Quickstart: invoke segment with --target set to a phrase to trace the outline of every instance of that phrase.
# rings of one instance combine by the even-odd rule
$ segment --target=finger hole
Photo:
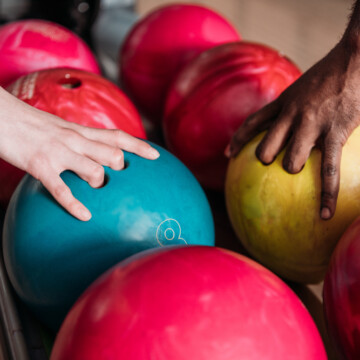
[[[66,74],[64,77],[58,80],[58,83],[62,88],[72,90],[81,87],[82,83],[83,82],[79,79],[75,77],[73,77],[69,74]]]

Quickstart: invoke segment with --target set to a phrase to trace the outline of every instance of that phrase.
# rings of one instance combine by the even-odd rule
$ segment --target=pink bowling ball
[[[272,273],[260,265],[241,255],[219,248],[193,246],[189,247],[175,247],[142,253],[117,265],[95,282],[79,299],[70,311],[59,332],[51,356],[51,360],[103,360],[107,359],[156,360],[237,360],[241,359],[272,360],[288,359],[297,360],[324,360],[326,356],[322,341],[313,320],[301,302],[288,286]]]
[[[161,7],[148,14],[137,23],[127,37],[122,47],[120,57],[120,79],[126,91],[142,112],[155,123],[160,123],[163,107],[168,87],[179,69],[190,60],[205,50],[222,43],[240,40],[240,36],[234,27],[224,18],[212,10],[198,5],[180,4],[174,4]]]
[[[324,283],[324,304],[327,323],[330,334],[338,348],[343,355],[345,359],[360,359],[360,260],[360,219],[358,217],[342,236],[333,254],[327,274]]]
[[[65,67],[80,69],[95,73],[100,74],[100,70],[96,60],[90,49],[84,41],[74,33],[62,26],[52,22],[41,20],[20,20],[0,26],[0,86],[6,86],[21,76],[34,71],[50,68]]]

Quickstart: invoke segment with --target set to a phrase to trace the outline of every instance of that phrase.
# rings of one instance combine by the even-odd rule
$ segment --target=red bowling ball
[[[134,106],[122,91],[111,82],[98,75],[79,70],[59,68],[39,71],[20,78],[6,89],[25,102],[41,110],[51,113],[71,122],[90,127],[112,129],[120,129],[140,138],[147,138],[139,115]],[[13,192],[23,176],[24,172],[0,159],[0,205],[6,206]]]
[[[49,68],[64,67],[68,67],[80,69],[100,74],[100,70],[96,60],[90,49],[83,40],[69,30],[62,26],[52,22],[41,20],[20,20],[0,26],[0,86],[6,86],[21,76],[31,72]]]
[[[228,161],[224,155],[224,151],[233,134],[248,116],[279,96],[281,92],[300,76],[300,70],[288,59],[273,49],[261,44],[246,42],[238,42],[218,46],[203,53],[186,66],[177,76],[169,90],[165,108],[164,123],[164,133],[168,148],[186,164],[205,187],[222,190],[224,186],[225,176]]]
[[[169,85],[180,68],[203,51],[222,43],[240,40],[240,36],[232,25],[220,15],[209,9],[201,6],[185,4],[172,4],[157,9],[141,19],[133,28],[125,40],[120,56],[120,80],[130,97],[144,114],[155,123],[160,123],[164,102]]]
[[[304,360],[324,360],[326,356],[321,338],[311,317],[301,302],[285,283],[265,268],[244,256],[218,248],[193,246],[189,247],[175,247],[142,253],[117,265],[95,282],[79,299],[70,311],[59,332],[51,356],[51,360],[103,360],[107,359],[156,360],[233,360],[246,359],[277,360],[281,359]]]
[[[327,274],[324,283],[324,305],[328,328],[331,335],[335,343],[345,359],[360,359],[360,261],[360,218],[358,218],[347,230],[340,240],[333,254]]]

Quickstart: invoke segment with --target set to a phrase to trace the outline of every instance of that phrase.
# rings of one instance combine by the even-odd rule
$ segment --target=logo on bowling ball
[[[188,245],[185,239],[181,238],[181,227],[178,221],[174,219],[166,219],[160,223],[157,229],[156,236],[158,242],[160,246],[175,245]]]

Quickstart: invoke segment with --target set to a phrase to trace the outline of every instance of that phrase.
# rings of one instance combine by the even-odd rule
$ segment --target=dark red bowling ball
[[[68,67],[80,69],[100,74],[100,70],[95,57],[86,43],[74,33],[62,26],[53,22],[42,20],[34,20],[30,19],[11,22],[0,27],[0,86],[5,87],[21,76],[36,71],[49,68]]]
[[[172,4],[158,8],[139,20],[126,38],[121,50],[120,59],[120,80],[130,97],[144,114],[151,120],[156,123],[160,122],[165,99],[168,88],[172,80],[181,67],[203,51],[222,43],[241,40],[235,28],[224,18],[212,10],[198,5],[182,4]]]
[[[51,360],[97,360],[120,359],[143,360],[147,359],[162,360],[237,360],[241,359],[272,360],[288,359],[299,360],[325,360],[326,356],[321,338],[311,317],[301,302],[288,286],[268,270],[244,256],[217,248],[192,246],[170,248],[158,251],[144,252],[117,265],[99,279],[83,294],[70,311],[59,332],[51,356]]]
[[[176,78],[169,90],[165,108],[164,123],[165,138],[169,149],[181,159],[192,171],[206,188],[223,189],[227,165],[228,161],[224,155],[224,151],[233,134],[248,116],[279,96],[281,92],[300,76],[300,70],[287,58],[275,50],[264,45],[246,42],[238,42],[218,46],[203,53],[183,68]]]
[[[6,89],[25,102],[41,110],[51,113],[69,121],[83,125],[97,128],[120,129],[136,137],[147,138],[139,115],[133,104],[119,88],[109,81],[98,75],[80,70],[59,68],[39,71],[20,78]],[[17,185],[23,176],[24,172],[0,159],[0,205],[6,206]]]
[[[329,331],[335,343],[340,351],[346,359],[360,359],[360,256],[360,217],[353,222],[353,223],[346,231],[341,238],[333,254],[327,274],[324,283],[324,305],[326,318]]]

